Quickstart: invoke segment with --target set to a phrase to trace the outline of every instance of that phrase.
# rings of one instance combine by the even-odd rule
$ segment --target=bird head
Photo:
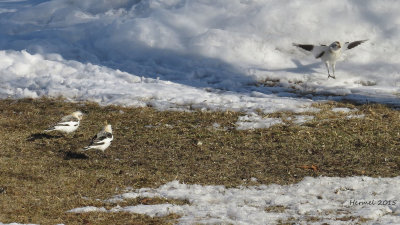
[[[330,46],[329,45],[330,49],[335,51],[340,49],[341,47],[341,45],[339,41],[337,41],[333,42]]]
[[[110,124],[109,125],[107,121],[105,121],[105,125],[104,130],[105,132],[112,133],[112,128]]]
[[[80,111],[75,111],[77,112],[73,112],[72,115],[77,118],[77,119],[82,120],[83,116],[83,113]]]

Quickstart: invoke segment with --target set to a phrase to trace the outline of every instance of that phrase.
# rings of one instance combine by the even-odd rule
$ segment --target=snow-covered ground
[[[303,0],[288,1],[246,0],[126,0],[110,1],[86,0],[49,0],[11,1],[0,1],[0,62],[1,74],[0,97],[30,97],[63,95],[72,99],[89,99],[105,104],[118,104],[139,106],[151,105],[160,109],[193,108],[220,110],[231,109],[245,111],[261,110],[267,112],[286,110],[295,111],[309,106],[311,102],[327,99],[337,100],[350,99],[362,102],[370,101],[397,104],[400,84],[400,47],[399,43],[400,1],[318,1],[311,2]],[[367,42],[347,52],[342,61],[337,64],[337,80],[327,79],[326,68],[311,55],[292,46],[292,42],[328,44],[336,40],[343,41],[370,39]]]
[[[90,100],[105,104],[140,106],[149,105],[161,110],[232,110],[246,112],[246,116],[238,118],[238,129],[265,128],[282,121],[275,118],[261,118],[258,112],[294,111],[300,112],[313,110],[311,103],[327,100],[353,100],[359,102],[376,102],[399,105],[400,83],[400,1],[390,0],[375,1],[339,0],[313,1],[301,0],[84,0],[1,0],[0,8],[0,98],[14,98],[48,96],[63,96],[71,100]],[[399,179],[376,179],[368,178],[362,183],[359,178],[321,178],[316,180],[308,179],[297,185],[302,188],[307,182],[322,183],[316,188],[309,186],[315,195],[322,195],[322,199],[296,198],[291,187],[277,186],[260,187],[259,198],[265,200],[262,204],[253,199],[236,204],[226,200],[228,196],[221,194],[213,204],[225,206],[227,222],[238,221],[254,212],[265,218],[261,208],[271,204],[268,195],[263,196],[263,191],[279,189],[288,200],[286,216],[293,212],[300,218],[309,208],[312,215],[319,213],[318,207],[339,207],[347,199],[379,199],[374,195],[366,195],[367,191],[346,191],[346,198],[327,194],[336,183],[348,182],[356,190],[357,186],[368,182],[372,185],[396,183]],[[309,54],[293,47],[292,43],[328,44],[337,40],[343,42],[368,39],[365,43],[347,52],[337,65],[336,79],[327,79],[326,68]],[[349,215],[369,216],[370,210],[385,223],[399,215],[399,208],[382,209],[376,206],[367,206],[360,210],[356,207],[348,207]],[[197,205],[179,208],[185,213],[185,219],[194,220],[198,216],[191,213]],[[388,188],[380,198],[399,197],[394,189]],[[180,190],[200,188],[172,183],[164,187],[175,186]],[[310,117],[297,117],[292,119],[301,123],[314,118]],[[211,194],[222,187],[204,187]],[[226,194],[239,192],[243,189],[225,189]],[[346,109],[337,109],[338,113],[347,113]],[[242,191],[256,191],[256,187]],[[325,204],[326,199],[330,199],[330,206]],[[328,181],[333,185],[321,185]],[[195,195],[186,198],[196,199]]]

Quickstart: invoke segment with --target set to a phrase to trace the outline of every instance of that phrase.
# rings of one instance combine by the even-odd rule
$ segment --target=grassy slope
[[[100,213],[72,214],[65,211],[78,207],[91,205],[110,208],[116,205],[95,200],[109,198],[127,188],[156,187],[172,180],[179,180],[186,183],[209,184],[220,184],[228,186],[267,184],[273,183],[286,184],[297,182],[306,176],[351,176],[360,175],[390,177],[400,175],[400,128],[400,112],[378,105],[355,106],[348,104],[331,103],[315,106],[322,109],[319,113],[309,113],[316,118],[302,126],[292,125],[279,125],[268,129],[249,131],[238,131],[233,128],[240,113],[230,112],[161,112],[148,108],[126,108],[114,106],[101,107],[93,103],[69,103],[62,100],[40,99],[36,100],[25,99],[21,100],[0,100],[0,186],[0,222],[6,223],[10,222],[52,224],[60,223],[71,224],[171,224],[179,216],[173,215],[166,218],[155,218],[125,213]],[[86,113],[80,129],[71,135],[52,134],[46,137],[40,132],[64,115],[78,109]],[[112,124],[115,137],[113,144],[105,153],[90,151],[83,154],[76,150],[86,145],[91,137],[100,130],[105,120]],[[364,114],[366,118],[346,120],[343,114],[330,112],[331,108],[337,105],[360,109],[358,114]],[[149,204],[166,201],[162,199],[137,199],[124,204]],[[278,113],[270,116],[278,116],[284,119],[292,115],[288,113]],[[222,129],[213,128],[214,123],[220,124]],[[306,168],[313,165],[317,167],[316,171]],[[185,201],[174,201],[173,204],[185,204]],[[251,177],[257,178],[258,182],[249,181]]]

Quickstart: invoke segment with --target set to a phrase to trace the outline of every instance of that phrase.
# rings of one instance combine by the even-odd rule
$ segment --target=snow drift
[[[164,80],[185,85],[195,92],[220,92],[215,90],[233,91],[239,98],[255,91],[274,97],[307,98],[314,100],[326,99],[325,95],[334,95],[329,99],[340,100],[344,98],[360,101],[373,101],[394,104],[398,104],[397,96],[399,89],[399,43],[400,3],[396,1],[325,1],[311,2],[303,0],[289,1],[243,0],[192,0],[123,0],[115,1],[35,0],[30,1],[1,1],[0,6],[0,49],[20,51],[26,50],[30,54],[39,54],[45,57],[49,54],[59,54],[64,60],[73,60],[85,64],[98,65],[121,71],[141,77]],[[337,66],[337,80],[328,79],[323,65],[311,56],[293,47],[290,43],[330,43],[336,40],[350,41],[369,38],[366,43],[350,51]],[[270,80],[283,89],[267,87],[256,88],[255,84]],[[51,91],[31,89],[25,86],[32,96],[51,95]],[[20,96],[21,90],[9,84],[7,95]],[[48,70],[49,76],[61,76],[68,80],[68,75]],[[66,86],[53,83],[53,92]],[[195,99],[188,99],[184,104],[197,104]],[[96,100],[106,104],[116,103],[105,99]],[[89,87],[93,89],[101,89],[102,85]],[[136,101],[138,92],[130,96]],[[94,81],[98,74],[92,73]],[[157,98],[157,91],[151,94]],[[168,102],[170,97],[161,100]],[[6,78],[3,83],[10,83]]]

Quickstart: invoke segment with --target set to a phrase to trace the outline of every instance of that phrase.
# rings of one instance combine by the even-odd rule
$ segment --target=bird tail
[[[56,128],[53,127],[49,128],[43,131],[46,132],[50,132],[56,130],[54,129]]]
[[[84,151],[91,149],[91,146],[86,146],[88,147],[84,147],[79,150]]]

